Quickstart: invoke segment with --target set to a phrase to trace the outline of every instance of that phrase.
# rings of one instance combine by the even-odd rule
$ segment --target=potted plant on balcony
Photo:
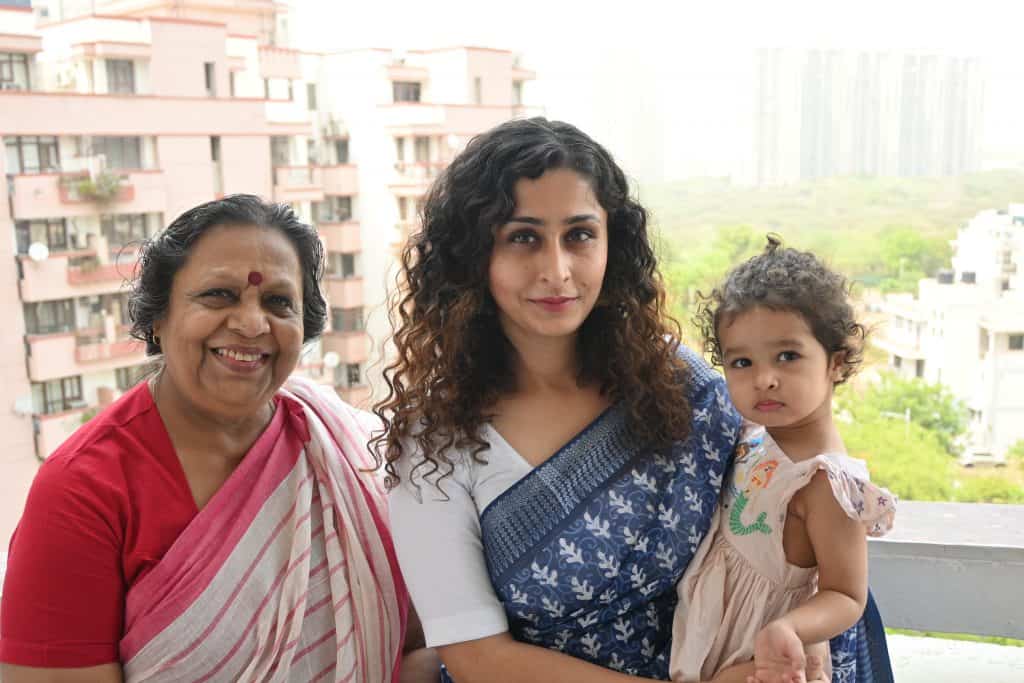
[[[119,198],[124,192],[123,178],[120,174],[108,171],[101,171],[93,175],[71,176],[63,179],[68,197],[73,197],[80,201],[90,201],[102,206],[108,205]]]

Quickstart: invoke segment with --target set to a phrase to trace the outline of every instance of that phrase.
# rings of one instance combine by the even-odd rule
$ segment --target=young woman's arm
[[[539,646],[518,642],[508,632],[493,636],[436,648],[456,683],[472,683],[484,681],[491,683],[636,683],[653,680],[628,675],[590,663],[575,657]],[[753,664],[747,663],[732,667],[720,673],[711,683],[746,683],[747,677],[753,673]]]

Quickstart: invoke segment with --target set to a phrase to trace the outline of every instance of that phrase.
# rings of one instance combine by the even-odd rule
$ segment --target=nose
[[[760,391],[775,389],[778,387],[778,378],[772,367],[766,367],[757,371],[755,378],[755,388]]]
[[[253,287],[244,293],[236,307],[232,310],[228,323],[228,328],[244,337],[253,339],[269,332],[270,328],[268,317],[263,308],[260,293]]]
[[[542,281],[551,284],[560,284],[568,281],[570,276],[570,256],[560,242],[552,240],[540,256],[542,260],[540,272]]]

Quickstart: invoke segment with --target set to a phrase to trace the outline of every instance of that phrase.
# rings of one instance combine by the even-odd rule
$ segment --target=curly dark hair
[[[700,295],[694,323],[701,331],[705,351],[716,365],[721,366],[723,361],[718,332],[722,323],[727,324],[741,313],[757,307],[796,313],[806,321],[816,339],[829,354],[842,352],[839,377],[835,385],[844,383],[857,372],[862,362],[867,328],[857,321],[849,297],[852,284],[842,275],[830,269],[813,254],[782,246],[781,238],[768,234],[766,247],[762,253],[733,268],[722,283],[708,295]]]
[[[537,178],[552,169],[571,169],[588,179],[608,219],[608,261],[599,302],[583,324],[578,336],[581,381],[598,382],[604,394],[626,405],[629,425],[638,441],[658,447],[686,437],[690,428],[690,410],[684,395],[689,373],[677,356],[679,325],[665,314],[665,291],[648,236],[646,210],[630,197],[626,176],[603,147],[570,124],[534,118],[507,122],[473,139],[433,184],[422,210],[422,229],[410,237],[402,252],[398,287],[392,294],[390,313],[398,358],[383,371],[390,392],[373,410],[385,423],[385,431],[375,436],[374,443],[382,448],[391,487],[399,482],[395,464],[412,448],[421,452],[426,460],[415,465],[429,475],[440,472],[439,480],[453,472],[449,449],[468,450],[479,463],[488,447],[479,432],[497,398],[514,387],[511,345],[502,332],[488,285],[488,270],[494,230],[513,217],[516,181]]]
[[[163,352],[153,332],[153,325],[167,313],[173,281],[177,273],[185,264],[191,249],[206,231],[219,225],[253,225],[273,228],[282,232],[293,245],[298,255],[302,273],[304,343],[316,339],[323,331],[327,318],[327,306],[320,285],[325,269],[323,245],[315,229],[310,225],[302,222],[288,205],[267,202],[254,195],[236,194],[196,206],[180,215],[165,229],[142,244],[128,301],[128,314],[132,325],[130,336],[145,342],[147,355],[157,355]]]

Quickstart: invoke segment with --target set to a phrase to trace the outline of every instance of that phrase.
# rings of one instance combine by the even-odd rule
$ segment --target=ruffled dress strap
[[[865,461],[842,454],[829,454],[816,456],[799,464],[807,468],[802,477],[803,485],[807,484],[817,471],[821,470],[825,472],[836,501],[849,517],[860,522],[869,536],[876,537],[885,535],[893,527],[897,497],[886,489],[871,482]]]

